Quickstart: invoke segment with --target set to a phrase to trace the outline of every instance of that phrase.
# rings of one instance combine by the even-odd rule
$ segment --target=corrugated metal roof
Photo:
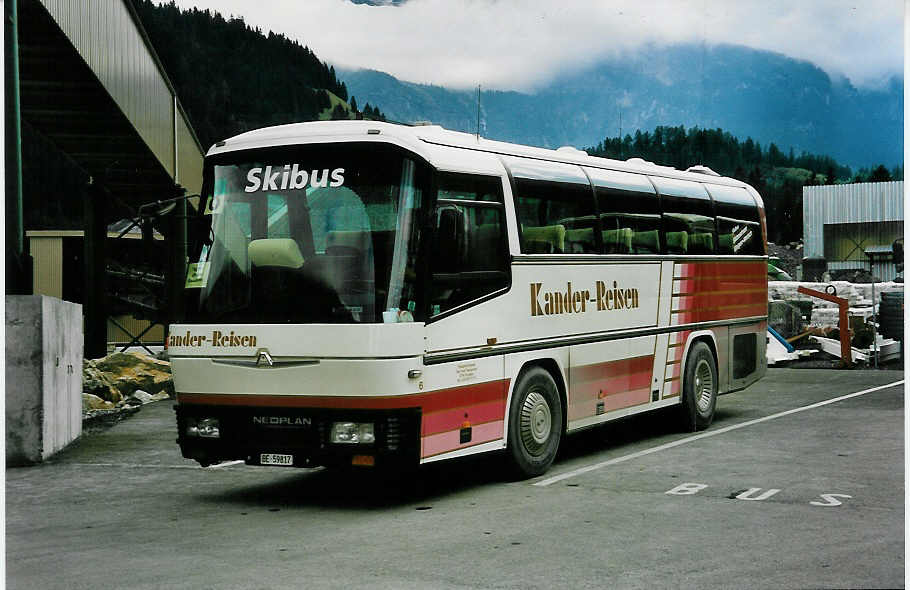
[[[38,0],[100,83],[104,89],[169,176],[192,192],[199,192],[201,185],[202,149],[176,97],[176,93],[128,0]],[[118,148],[111,143],[105,157],[114,154]],[[98,159],[98,154],[89,154]]]

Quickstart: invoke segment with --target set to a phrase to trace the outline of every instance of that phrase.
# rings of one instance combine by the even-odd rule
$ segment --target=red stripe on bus
[[[740,317],[765,315],[767,312],[767,303],[760,304],[746,304],[742,306],[733,307],[726,309],[697,309],[684,312],[680,314],[685,319],[685,323],[691,323],[740,318]]]
[[[505,400],[501,399],[492,402],[456,408],[422,415],[421,436],[425,436],[460,429],[466,422],[473,425],[504,419],[505,411]]]
[[[184,404],[267,407],[366,409],[398,409],[419,407],[424,412],[432,412],[496,401],[504,402],[510,379],[505,379],[472,385],[450,388],[417,394],[408,394],[397,396],[329,396],[285,395],[231,394],[177,393],[178,402]]]
[[[421,439],[421,459],[484,443],[501,439],[504,427],[504,422],[500,420],[472,427],[472,440],[466,443],[461,443],[459,430],[435,434]]]
[[[570,378],[573,384],[579,381],[585,383],[612,378],[617,378],[627,375],[631,375],[645,371],[650,372],[653,365],[653,354],[625,359],[575,367],[570,369]]]
[[[569,420],[577,420],[595,415],[597,404],[603,402],[605,411],[623,408],[649,401],[649,389],[653,371],[654,355],[649,355],[570,368],[570,381]]]
[[[767,285],[766,266],[763,261],[707,261],[704,262],[680,264],[674,280],[681,286],[678,290],[687,294],[673,296],[671,315],[674,323],[686,323],[732,319],[767,313]]]
[[[755,274],[759,276],[766,276],[767,272],[766,262],[762,261],[705,261],[703,262],[693,262],[681,264],[682,270],[681,276],[729,275],[750,275]]]
[[[650,402],[650,386],[623,392],[609,396],[605,400],[605,406],[604,411],[608,412],[638,405],[642,405]]]

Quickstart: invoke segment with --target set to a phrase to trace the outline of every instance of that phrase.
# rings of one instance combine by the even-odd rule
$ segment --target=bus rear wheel
[[[519,477],[527,478],[540,475],[547,471],[556,456],[562,435],[563,413],[557,386],[550,374],[544,368],[534,367],[523,373],[516,384],[510,409],[507,446],[513,469]]]
[[[693,344],[687,360],[683,384],[682,415],[683,426],[688,433],[708,428],[713,420],[716,404],[718,389],[718,378],[716,362],[713,354],[708,345],[700,341]]]

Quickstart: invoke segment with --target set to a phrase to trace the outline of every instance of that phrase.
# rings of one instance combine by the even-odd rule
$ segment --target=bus
[[[690,432],[710,426],[718,395],[743,389],[760,378],[766,370],[767,284],[767,234],[762,199],[752,187],[698,165],[683,171],[639,160],[619,161],[594,157],[574,148],[544,149],[493,141],[435,126],[409,126],[369,121],[328,121],[284,125],[248,132],[215,144],[205,156],[203,188],[186,281],[186,321],[170,328],[167,342],[177,397],[178,442],[183,454],[204,466],[230,460],[276,466],[411,466],[500,450],[519,477],[540,476],[551,466],[565,435],[634,414],[675,406],[681,426]]]

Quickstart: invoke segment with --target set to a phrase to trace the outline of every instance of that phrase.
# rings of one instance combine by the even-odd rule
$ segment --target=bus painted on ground
[[[504,451],[519,475],[536,476],[550,468],[564,435],[636,413],[675,405],[686,430],[706,429],[713,419],[717,395],[744,388],[764,375],[766,364],[767,266],[765,218],[761,198],[752,187],[699,166],[682,171],[638,160],[618,161],[593,157],[571,147],[551,150],[501,143],[433,126],[413,127],[366,121],[299,123],[253,131],[216,144],[206,155],[201,212],[187,278],[187,321],[172,327],[167,341],[177,395],[178,441],[184,455],[204,465],[235,459],[254,465],[414,465],[484,452]]]

